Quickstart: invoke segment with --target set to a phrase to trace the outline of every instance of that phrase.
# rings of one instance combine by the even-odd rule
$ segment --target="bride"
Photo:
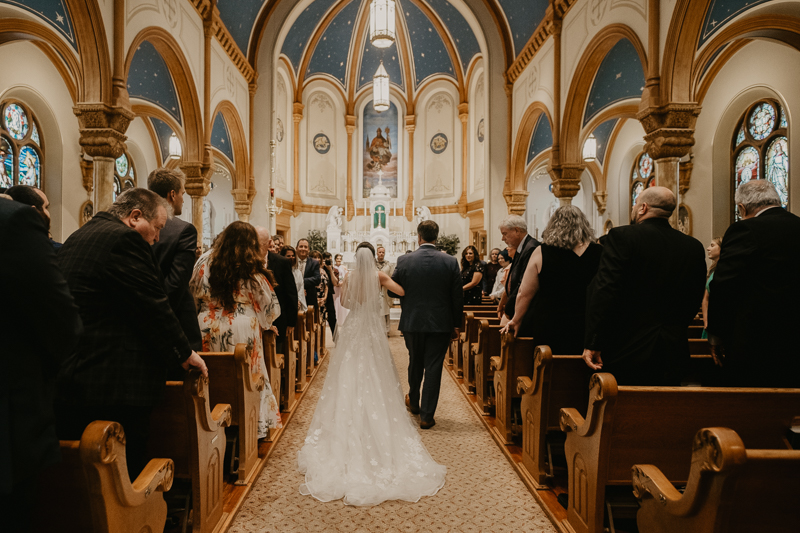
[[[336,332],[336,345],[332,352],[327,376],[303,447],[298,453],[298,468],[305,476],[305,483],[300,486],[300,492],[325,502],[341,499],[348,505],[375,505],[388,500],[418,501],[422,497],[435,495],[445,483],[446,467],[435,462],[425,448],[406,410],[403,393],[386,338],[384,321],[381,315],[380,286],[401,295],[405,294],[401,286],[376,268],[374,247],[366,242],[359,245],[356,252],[356,269],[349,272],[342,294],[342,304],[351,311]]]

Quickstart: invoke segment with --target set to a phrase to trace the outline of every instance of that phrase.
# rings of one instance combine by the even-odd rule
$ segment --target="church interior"
[[[737,219],[734,195],[739,185],[754,178],[772,181],[786,210],[800,214],[800,156],[791,133],[794,111],[800,111],[800,41],[800,0],[189,0],[0,0],[0,186],[33,185],[49,197],[52,239],[62,242],[129,188],[147,186],[147,174],[160,167],[180,168],[186,175],[183,220],[193,224],[205,249],[228,224],[238,220],[265,227],[290,245],[318,230],[327,250],[351,262],[358,242],[385,246],[389,261],[417,247],[416,228],[421,220],[434,220],[445,234],[476,248],[485,261],[493,247],[504,248],[498,224],[511,213],[525,218],[530,235],[538,239],[556,208],[571,204],[581,208],[598,237],[628,223],[638,195],[655,184],[672,190],[678,202],[670,224],[707,245]],[[297,402],[291,390],[278,400],[292,405],[280,440],[260,444],[257,474],[245,482],[226,481],[223,493],[207,496],[220,513],[193,531],[614,531],[601,499],[573,492],[567,509],[557,498],[567,490],[545,490],[540,437],[524,437],[528,420],[507,420],[498,412],[487,418],[468,364],[477,335],[444,373],[443,408],[452,423],[424,441],[435,454],[454,456],[453,478],[443,495],[412,504],[393,502],[372,510],[340,506],[328,513],[295,492],[301,478],[292,464],[321,389],[325,369],[308,360],[297,374]],[[371,37],[378,4],[391,6],[388,41]],[[321,355],[331,344],[330,331],[311,317],[306,326]],[[505,382],[523,405],[535,384]],[[403,364],[401,337],[390,338],[398,367]],[[636,531],[635,521],[623,519],[616,531]],[[277,361],[267,365],[280,379],[287,371]],[[561,418],[561,427],[571,428],[573,418]],[[608,472],[609,485],[624,485]]]

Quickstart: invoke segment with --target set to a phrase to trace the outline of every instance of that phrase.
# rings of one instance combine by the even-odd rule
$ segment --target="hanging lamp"
[[[395,0],[372,0],[370,7],[370,40],[373,45],[378,48],[388,48],[394,43],[396,34],[395,29]]]
[[[590,134],[589,138],[585,142],[583,148],[582,156],[584,161],[588,162],[595,161],[597,154],[597,141],[594,135]]]
[[[383,65],[382,60],[373,78],[373,107],[378,113],[389,109],[390,105],[389,90],[389,76]]]
[[[169,159],[174,160],[179,160],[182,156],[182,149],[180,141],[174,131],[169,138]]]

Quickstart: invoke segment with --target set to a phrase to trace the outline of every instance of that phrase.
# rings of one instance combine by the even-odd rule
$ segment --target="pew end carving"
[[[308,309],[304,312],[299,312],[297,324],[295,328],[295,337],[298,347],[296,351],[297,356],[296,373],[295,388],[296,392],[302,392],[306,387],[307,379],[308,347],[311,334],[307,327],[307,323]]]
[[[490,358],[490,366],[494,371],[495,404],[495,429],[504,443],[509,444],[513,443],[513,430],[512,426],[513,404],[515,398],[521,398],[517,391],[517,377],[531,375],[533,371],[533,361],[530,354],[534,352],[534,342],[532,338],[517,338],[509,334],[503,334],[501,340],[501,349],[500,356],[494,356]]]

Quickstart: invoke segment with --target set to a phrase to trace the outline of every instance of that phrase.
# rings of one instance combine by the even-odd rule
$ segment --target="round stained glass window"
[[[782,206],[785,208],[788,203],[788,174],[789,170],[788,151],[788,143],[786,137],[779,137],[770,144],[765,156],[765,171],[766,179],[773,183],[781,199]]]
[[[14,162],[13,157],[14,156],[12,146],[6,138],[0,136],[0,187],[9,188],[13,185]]]
[[[735,168],[736,172],[736,185],[737,187],[742,183],[746,182],[752,179],[759,179],[759,155],[757,150],[751,146],[746,146],[737,156]]]
[[[126,156],[124,153],[119,157],[115,161],[117,174],[121,176],[126,176],[128,173],[129,164]]]
[[[763,140],[774,130],[776,121],[776,112],[774,107],[770,103],[763,102],[756,107],[751,113],[749,121],[749,131],[752,137],[756,140]]]
[[[642,183],[640,182],[636,182],[638,183],[635,183],[632,189],[632,193],[631,197],[632,201],[632,205],[635,205],[638,197],[641,193],[643,189],[644,188]]]
[[[21,140],[24,139],[28,132],[29,126],[29,119],[23,108],[16,104],[9,104],[4,111],[4,119],[6,128],[13,138],[17,140]]]
[[[40,188],[40,158],[35,149],[30,146],[25,146],[20,150],[19,159],[19,172],[18,183],[22,185],[27,185]]]
[[[651,157],[646,153],[640,157],[638,168],[641,178],[645,179],[649,178],[652,172],[653,166],[653,161]]]

